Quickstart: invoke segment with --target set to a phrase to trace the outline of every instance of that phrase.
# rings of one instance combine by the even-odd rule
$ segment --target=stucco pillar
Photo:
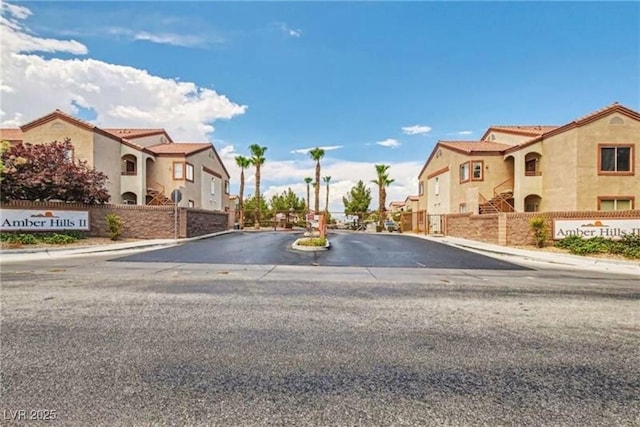
[[[146,157],[141,153],[137,158],[137,164],[138,162],[137,168],[139,176],[139,187],[137,193],[137,205],[146,205]]]
[[[498,216],[498,244],[504,246],[508,245],[507,244],[507,218],[505,213],[500,213]]]
[[[514,170],[513,181],[514,203],[514,207],[516,212],[524,212],[525,208],[524,203],[524,196],[522,193],[522,182],[524,175],[524,158],[520,155],[514,153]]]

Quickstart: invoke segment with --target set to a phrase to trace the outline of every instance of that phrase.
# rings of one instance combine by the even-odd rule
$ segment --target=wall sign
[[[5,231],[42,231],[65,230],[89,230],[89,211],[40,210],[3,209],[0,212],[0,230]]]
[[[576,235],[586,239],[597,237],[601,237],[611,239],[618,239],[623,237],[628,234],[633,234],[640,235],[640,219],[583,219],[579,220],[554,220],[553,225],[553,237],[555,241],[570,236]]]

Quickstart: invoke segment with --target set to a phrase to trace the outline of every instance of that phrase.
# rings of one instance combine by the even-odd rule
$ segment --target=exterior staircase
[[[491,214],[503,212],[514,212],[515,210],[512,205],[513,195],[513,191],[505,191],[495,195],[492,199],[488,200],[481,196],[484,202],[479,204],[479,214]]]
[[[504,212],[515,212],[515,209],[513,205],[513,198],[514,194],[513,189],[513,182],[510,178],[494,187],[493,192],[493,196],[491,199],[487,199],[480,194],[479,214],[492,214]]]
[[[170,198],[166,196],[164,192],[164,187],[160,184],[156,183],[155,189],[154,187],[147,187],[147,201],[148,199],[147,205],[174,205],[174,202]]]

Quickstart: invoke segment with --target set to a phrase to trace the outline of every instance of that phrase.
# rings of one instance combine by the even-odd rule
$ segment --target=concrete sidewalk
[[[414,233],[403,233],[404,235],[416,237],[473,251],[485,255],[511,262],[536,263],[546,264],[547,267],[568,268],[623,274],[640,275],[640,261],[626,260],[621,260],[583,256],[539,250],[531,249],[532,250],[516,248],[449,236],[427,236]]]
[[[191,238],[173,239],[155,239],[132,242],[114,243],[102,245],[93,245],[71,248],[59,247],[61,248],[25,248],[0,250],[0,264],[5,263],[71,257],[110,253],[117,254],[135,251],[139,251],[152,250],[179,245],[191,241],[213,237],[234,232],[232,229],[225,231]]]

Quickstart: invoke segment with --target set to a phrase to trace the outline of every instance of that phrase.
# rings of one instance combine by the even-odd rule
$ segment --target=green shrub
[[[2,233],[0,239],[5,242],[13,244],[23,244],[27,245],[32,244],[37,244],[38,240],[36,236],[32,234],[16,233]]]
[[[619,240],[611,240],[600,237],[596,237],[589,239],[584,239],[578,236],[569,236],[555,243],[556,247],[567,249],[573,254],[584,255],[602,253],[618,254],[628,258],[632,258],[636,259],[640,258],[640,235],[627,235]]]
[[[122,221],[120,217],[115,214],[108,214],[105,218],[107,223],[108,231],[109,236],[111,240],[117,240],[122,232]]]
[[[548,230],[546,223],[546,219],[543,217],[535,217],[530,219],[529,224],[533,231],[537,247],[541,248],[545,246],[545,244],[549,237]]]
[[[301,239],[298,241],[298,245],[303,246],[307,246],[322,247],[326,246],[327,242],[327,238],[304,238],[306,239]]]
[[[44,243],[51,244],[67,244],[72,243],[78,240],[78,239],[67,234],[54,233],[54,234],[40,236],[40,240]]]

